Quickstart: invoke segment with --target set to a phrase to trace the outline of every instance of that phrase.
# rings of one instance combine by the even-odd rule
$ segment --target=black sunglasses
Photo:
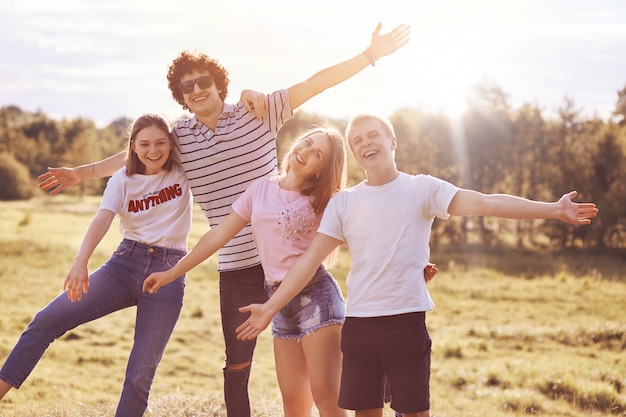
[[[203,76],[190,80],[180,83],[179,88],[183,94],[189,94],[193,92],[196,84],[202,89],[210,88],[213,84],[212,77],[209,75],[206,76]]]

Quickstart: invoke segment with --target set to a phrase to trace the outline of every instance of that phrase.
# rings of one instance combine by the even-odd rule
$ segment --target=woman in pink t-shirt
[[[146,279],[143,289],[152,293],[208,258],[250,222],[265,273],[266,287],[270,296],[279,285],[285,273],[297,258],[307,249],[317,230],[321,216],[331,196],[344,187],[346,180],[346,152],[342,134],[333,127],[320,127],[309,130],[296,140],[283,159],[279,176],[255,180],[233,205],[233,210],[228,217],[202,237],[194,249],[169,271],[153,274]],[[309,415],[314,402],[321,416],[346,416],[346,412],[337,406],[341,365],[340,334],[345,315],[345,304],[341,289],[332,275],[321,264],[307,286],[274,317],[272,324],[277,375],[286,415]]]

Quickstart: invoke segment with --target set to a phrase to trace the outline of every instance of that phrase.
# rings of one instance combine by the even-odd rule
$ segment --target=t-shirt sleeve
[[[287,89],[283,89],[274,92],[268,95],[268,106],[267,123],[270,131],[276,134],[283,124],[293,116],[293,113],[290,105],[288,91]]]
[[[340,241],[345,242],[343,231],[343,226],[341,213],[343,205],[345,202],[343,198],[342,192],[334,195],[329,201],[324,211],[318,228],[318,232]]]
[[[124,184],[125,168],[122,168],[115,173],[108,181],[105,189],[99,209],[105,209],[117,214],[122,211],[124,202],[124,197],[123,193],[124,189]]]
[[[259,180],[256,180],[238,197],[232,205],[232,208],[234,212],[247,222],[250,223],[251,219],[252,211],[252,204],[253,196],[259,184]]]
[[[422,178],[428,180],[428,185],[430,192],[426,194],[430,197],[426,202],[426,208],[425,212],[429,216],[434,217],[438,217],[445,220],[449,218],[448,208],[451,201],[458,191],[458,187],[446,181],[428,175]],[[419,187],[423,185],[417,184],[415,185]]]

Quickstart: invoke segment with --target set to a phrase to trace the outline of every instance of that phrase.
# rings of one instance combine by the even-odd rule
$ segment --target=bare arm
[[[95,249],[109,229],[115,214],[108,210],[100,209],[93,218],[84,236],[82,243],[78,250],[72,265],[69,270],[64,282],[64,290],[68,290],[68,298],[73,302],[81,300],[83,293],[87,293],[89,285],[88,262]]]
[[[105,177],[110,176],[125,165],[127,151],[123,151],[119,153],[97,162],[70,168],[65,167],[55,168],[49,167],[47,172],[43,173],[38,178],[39,182],[39,187],[45,190],[50,190],[51,195],[57,194],[63,190],[78,183],[87,178],[96,177]]]
[[[558,219],[566,223],[577,225],[590,224],[592,218],[596,217],[598,210],[594,203],[575,203],[571,200],[577,195],[576,191],[565,194],[556,202],[541,202],[529,200],[524,198],[505,194],[484,194],[470,190],[460,189],[450,203],[448,210],[449,214],[460,216],[489,216],[513,219]]]
[[[168,284],[198,265],[212,255],[229,241],[240,231],[246,226],[247,222],[232,210],[231,212],[221,223],[204,234],[192,250],[186,255],[173,267],[166,271],[151,274],[144,282],[143,291],[155,294],[163,286]]]
[[[361,71],[377,59],[391,54],[406,44],[410,39],[410,27],[405,25],[399,25],[390,32],[383,35],[379,34],[383,24],[379,23],[372,35],[371,42],[368,50],[372,52],[361,53],[350,59],[330,67],[321,70],[305,81],[292,86],[288,90],[291,109],[294,110],[311,98],[327,89],[336,85],[350,78]]]
[[[318,233],[307,249],[292,266],[286,274],[281,284],[268,301],[263,304],[253,304],[239,308],[241,312],[251,312],[250,317],[240,326],[236,330],[238,334],[237,338],[241,340],[250,340],[254,338],[269,325],[273,316],[300,292],[314,275],[317,269],[327,256],[342,242],[321,233]]]

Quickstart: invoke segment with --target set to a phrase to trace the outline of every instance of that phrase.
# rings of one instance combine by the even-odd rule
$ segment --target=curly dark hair
[[[221,99],[223,102],[228,94],[228,86],[230,81],[228,76],[228,72],[216,59],[210,58],[207,54],[198,52],[191,52],[185,49],[173,60],[168,69],[167,80],[168,78],[168,86],[174,99],[186,110],[188,108],[184,101],[183,93],[179,90],[182,77],[186,74],[191,74],[194,70],[201,71],[206,71],[208,70],[219,93]]]

